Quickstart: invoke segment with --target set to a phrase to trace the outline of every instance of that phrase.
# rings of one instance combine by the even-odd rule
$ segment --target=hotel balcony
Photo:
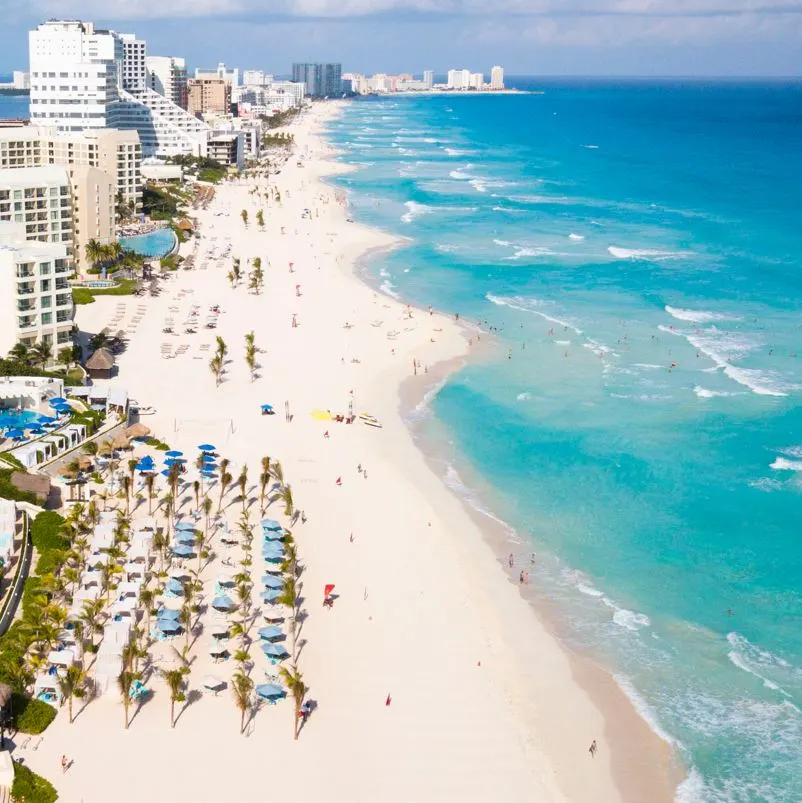
[[[36,302],[34,298],[29,300],[19,300],[17,306],[18,312],[30,312],[36,310]]]
[[[60,324],[67,323],[71,323],[73,317],[72,310],[61,310],[57,311],[56,322]]]
[[[37,324],[37,315],[28,315],[26,316],[20,316],[18,319],[18,329],[22,330],[27,329],[36,328]]]

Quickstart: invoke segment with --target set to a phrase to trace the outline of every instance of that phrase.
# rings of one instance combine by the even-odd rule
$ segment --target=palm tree
[[[232,689],[235,699],[235,703],[241,714],[240,734],[244,733],[245,727],[245,716],[251,704],[251,698],[254,685],[253,680],[243,672],[238,670],[232,677]]]
[[[34,361],[43,368],[51,360],[53,352],[52,344],[48,341],[44,340],[34,345],[31,350]]]
[[[218,335],[216,339],[217,346],[216,353],[224,360],[228,353],[228,349],[227,345],[222,337]]]
[[[237,279],[236,275],[233,271],[229,271],[226,277],[229,281],[232,287],[232,290],[235,286],[235,283]]]
[[[58,352],[58,361],[68,369],[69,369],[73,361],[73,354],[74,356],[73,348],[69,346],[61,348]]]
[[[271,476],[269,471],[263,471],[260,475],[260,511],[263,516],[265,511],[265,506],[264,504],[267,488],[269,484]]]
[[[209,368],[215,379],[216,386],[220,385],[224,368],[222,358],[216,354],[211,359],[209,363]]]
[[[241,212],[241,217],[245,226],[247,227],[248,221],[248,214],[247,210],[243,209]]]
[[[150,618],[155,598],[155,594],[153,590],[144,586],[140,588],[139,597],[140,603],[144,609],[146,618],[146,630],[148,634],[150,631]]]
[[[227,472],[221,472],[220,489],[220,494],[217,511],[219,513],[222,508],[223,499],[228,488],[233,479],[232,475]]]
[[[10,360],[24,364],[28,364],[30,357],[29,348],[25,343],[18,342],[10,349],[8,356]]]
[[[181,471],[181,464],[177,463],[173,463],[168,470],[168,476],[167,478],[169,487],[175,500],[178,496],[178,486],[180,481]]]
[[[96,239],[92,238],[86,243],[85,250],[85,254],[88,261],[95,267],[102,259],[104,254],[102,244]]]
[[[256,360],[254,351],[251,349],[247,349],[245,361],[248,368],[251,380],[253,382],[255,378],[256,366]]]
[[[136,467],[139,461],[135,458],[129,459],[127,464],[131,480],[132,488],[134,487],[135,473]]]
[[[295,648],[297,625],[297,602],[298,594],[295,576],[288,574],[284,576],[282,592],[277,598],[277,603],[285,606],[291,609],[292,654],[295,655]]]
[[[91,645],[94,647],[94,635],[102,631],[101,617],[104,609],[104,603],[102,599],[84,600],[82,611],[79,615],[80,620],[84,622],[89,632]]]
[[[136,679],[136,674],[128,669],[123,669],[117,678],[119,691],[121,695],[124,712],[125,729],[129,728],[129,710],[131,702],[130,690],[132,685]]]
[[[240,491],[244,514],[247,508],[247,482],[248,476],[247,469],[247,465],[243,465],[238,479],[238,483]]]
[[[282,467],[279,461],[275,461],[272,465],[271,469],[271,473],[275,480],[282,486],[284,485],[283,471]]]
[[[200,508],[199,497],[202,486],[201,481],[197,480],[193,480],[193,490],[196,502],[196,510]]]
[[[255,332],[251,331],[247,333],[246,332],[245,337],[246,347],[255,345]]]
[[[148,514],[152,516],[152,502],[155,495],[155,475],[150,472],[145,474],[145,485],[148,496]]]
[[[264,228],[264,217],[263,210],[259,209],[256,214],[256,218],[257,222],[260,227],[260,228]]]
[[[163,497],[164,507],[164,511],[167,528],[167,536],[169,536],[173,512],[175,501],[175,497],[173,493],[169,492]]]
[[[232,263],[232,271],[234,275],[236,283],[238,283],[241,277],[241,263],[240,258],[234,257]]]
[[[121,479],[121,484],[123,493],[125,497],[126,503],[126,516],[129,512],[130,506],[130,498],[132,483],[130,476],[124,475]]]
[[[187,698],[183,692],[184,674],[179,668],[163,672],[163,676],[168,686],[170,694],[170,718],[171,728],[175,727],[174,707],[176,702],[182,702]]]
[[[307,690],[307,688],[303,681],[301,673],[298,671],[297,666],[293,665],[291,669],[284,667],[280,667],[279,673],[293,697],[295,713],[294,722],[294,739],[297,740],[299,735],[299,726],[301,718],[301,711]]]
[[[285,516],[292,516],[294,509],[291,487],[289,484],[282,487],[279,493],[279,497],[285,504]]]
[[[209,518],[213,505],[212,500],[207,496],[205,496],[203,504],[203,510],[205,517],[205,531],[207,538],[209,535]]]
[[[230,459],[223,457],[220,461],[220,470],[221,476],[227,473],[228,469],[230,465]]]

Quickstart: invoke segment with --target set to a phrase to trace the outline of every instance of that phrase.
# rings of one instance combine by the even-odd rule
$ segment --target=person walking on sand
[[[336,479],[336,484],[337,486],[341,486],[342,484],[341,476]]]
[[[389,707],[391,703],[391,695],[389,692],[386,698],[385,705],[385,706]]]
[[[61,760],[62,773],[65,774],[69,765],[68,759],[67,759],[66,755],[62,755]]]
[[[511,569],[514,565],[514,557],[513,552],[509,553],[508,560],[509,566]]]
[[[595,758],[595,755],[598,749],[596,740],[594,739],[591,743],[589,750],[590,755]]]

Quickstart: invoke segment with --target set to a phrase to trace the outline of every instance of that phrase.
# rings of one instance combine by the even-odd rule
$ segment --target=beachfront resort
[[[652,789],[651,800],[669,800],[669,790],[643,769],[623,774],[604,748],[588,760],[587,746],[607,733],[601,709],[574,679],[573,664],[500,569],[474,517],[446,488],[414,443],[403,416],[468,356],[474,334],[451,316],[415,309],[362,282],[354,267],[367,252],[398,247],[395,237],[352,221],[346,194],[325,181],[346,172],[324,135],[345,101],[309,102],[302,87],[249,70],[247,93],[225,64],[188,79],[182,58],[149,56],[144,40],[75,21],[48,21],[30,32],[31,127],[0,129],[0,279],[9,312],[0,330],[4,375],[0,380],[0,726],[0,790],[28,803],[72,802],[139,801],[145,798],[318,800],[336,793],[353,801],[623,800],[620,788]],[[651,766],[665,766],[668,754],[643,725],[627,720],[627,738]],[[94,125],[84,130],[68,113],[96,80],[116,88],[105,101],[91,100]],[[76,87],[53,91],[50,71],[74,75]],[[229,105],[237,89],[245,116],[232,117]]]

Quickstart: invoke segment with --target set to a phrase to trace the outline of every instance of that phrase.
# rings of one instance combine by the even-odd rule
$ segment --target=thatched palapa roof
[[[129,438],[141,438],[150,434],[151,430],[146,426],[140,423],[136,423],[124,430],[125,435]]]
[[[50,477],[42,474],[34,474],[16,471],[11,474],[10,481],[18,490],[32,492],[41,500],[46,500],[49,496],[51,485]]]
[[[93,353],[87,361],[85,366],[87,370],[110,370],[114,365],[114,358],[110,350],[106,348],[99,348]]]

